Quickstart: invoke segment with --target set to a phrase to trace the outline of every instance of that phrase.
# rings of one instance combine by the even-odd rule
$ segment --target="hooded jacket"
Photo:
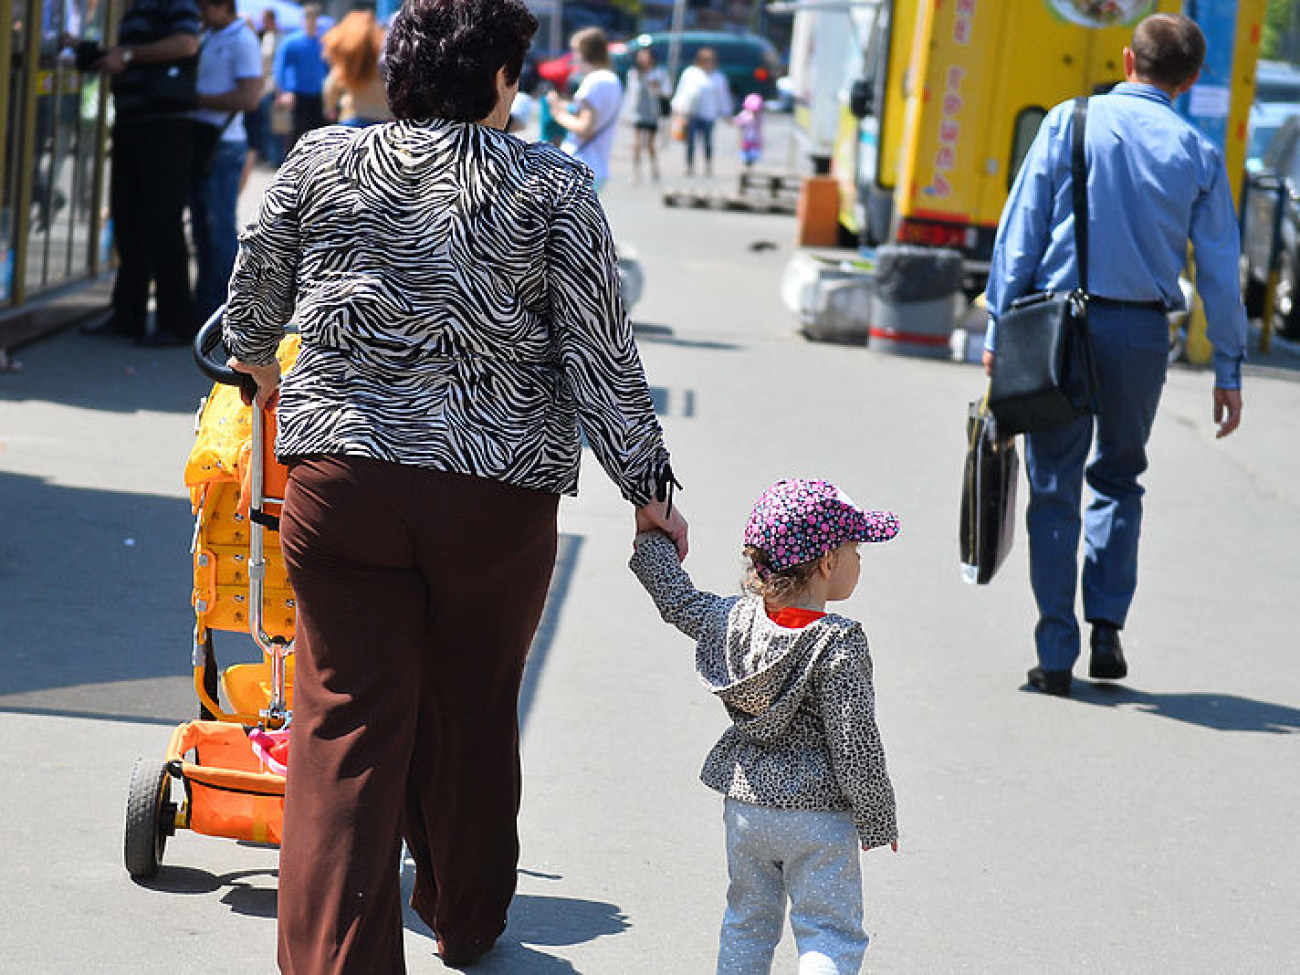
[[[887,845],[897,839],[895,799],[875,718],[871,657],[861,624],[831,613],[800,629],[785,628],[768,618],[762,598],[755,595],[724,597],[696,589],[677,559],[673,544],[664,534],[639,535],[630,567],[653,599],[664,620],[696,640],[696,671],[703,685],[721,700],[733,722],[707,756],[700,778],[708,786],[733,799],[776,808],[850,811],[864,849]]]

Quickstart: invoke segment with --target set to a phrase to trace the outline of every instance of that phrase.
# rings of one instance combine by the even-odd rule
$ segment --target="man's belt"
[[[1122,310],[1151,310],[1163,312],[1168,310],[1166,303],[1162,300],[1141,301],[1109,298],[1104,296],[1090,295],[1088,299],[1089,303],[1101,307]]]

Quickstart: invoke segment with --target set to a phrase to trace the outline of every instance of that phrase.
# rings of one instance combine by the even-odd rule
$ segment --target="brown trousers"
[[[557,495],[479,478],[366,459],[328,456],[292,462],[282,521],[281,542],[298,606],[294,701],[278,902],[278,951],[281,970],[292,975],[404,973],[399,856],[403,837],[417,865],[412,905],[450,951],[484,950],[502,933],[516,881],[520,776],[517,701],[528,648],[541,616],[556,554]]]

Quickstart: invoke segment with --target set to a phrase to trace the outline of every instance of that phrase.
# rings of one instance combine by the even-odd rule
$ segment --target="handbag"
[[[997,346],[993,359],[988,405],[1003,436],[1049,428],[1100,412],[1097,376],[1087,318],[1088,288],[1088,230],[1087,173],[1084,144],[1088,98],[1077,98],[1074,104],[1072,143],[1072,195],[1079,288],[1070,292],[1041,292],[1016,300],[997,320]]]
[[[991,580],[1005,560],[1013,545],[1019,464],[1013,436],[1000,433],[996,418],[988,411],[987,399],[969,404],[967,424],[968,445],[963,476],[959,537],[963,577],[968,583],[984,585]]]

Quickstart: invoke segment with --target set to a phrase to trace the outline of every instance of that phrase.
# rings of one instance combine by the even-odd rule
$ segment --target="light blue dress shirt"
[[[1246,342],[1246,318],[1238,282],[1239,230],[1222,152],[1174,111],[1169,97],[1155,86],[1125,82],[1106,95],[1090,98],[1086,128],[1089,212],[1089,292],[1097,296],[1138,302],[1163,301],[1170,310],[1186,308],[1178,282],[1189,238],[1195,250],[1198,289],[1204,303],[1218,387],[1239,389]],[[986,296],[991,318],[985,348],[996,349],[996,317],[1022,296],[1044,290],[1067,291],[1079,286],[1074,243],[1070,133],[1073,101],[1054,107],[1045,118],[1014,183],[999,224]]]

